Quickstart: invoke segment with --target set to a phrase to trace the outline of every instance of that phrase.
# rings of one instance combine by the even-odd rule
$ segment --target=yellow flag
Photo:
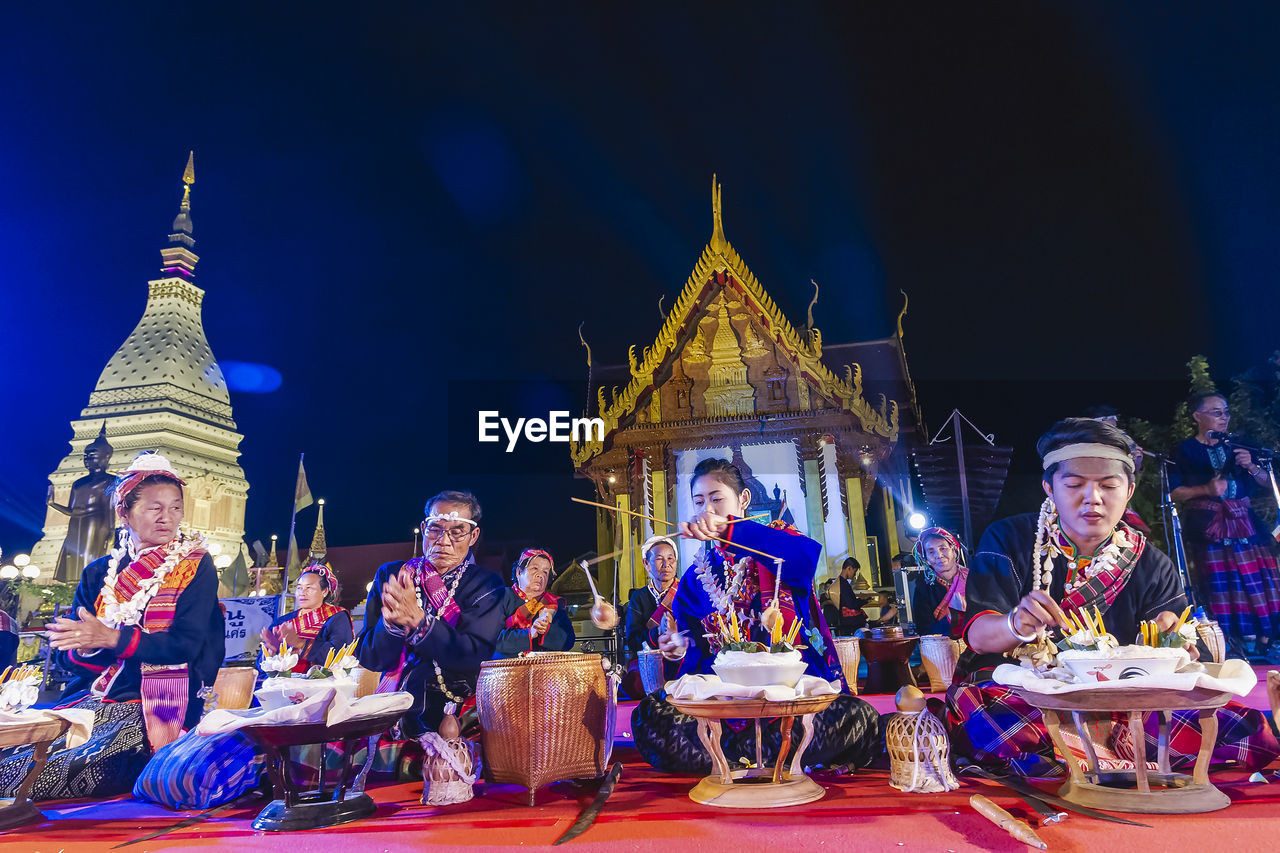
[[[313,498],[306,477],[305,469],[302,459],[300,459],[299,468],[295,490],[294,514],[313,504]]]

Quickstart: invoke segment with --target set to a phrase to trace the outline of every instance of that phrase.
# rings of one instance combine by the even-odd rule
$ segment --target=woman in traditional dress
[[[521,553],[513,566],[513,585],[505,593],[503,608],[506,623],[497,638],[495,658],[513,658],[524,652],[539,651],[569,651],[575,642],[574,628],[562,600],[548,591],[553,562],[551,555],[544,550],[528,549]]]
[[[928,567],[916,583],[912,598],[912,611],[918,634],[959,636],[963,623],[962,617],[966,607],[965,590],[968,568],[963,565],[962,548],[954,534],[942,527],[931,527],[921,531],[913,550],[917,564]]]
[[[813,585],[821,545],[782,522],[765,525],[743,520],[752,497],[737,467],[724,459],[706,459],[696,465],[690,486],[696,515],[680,525],[682,535],[708,543],[685,574],[673,603],[674,629],[659,636],[658,646],[667,658],[681,661],[680,674],[708,673],[719,650],[719,620],[732,609],[748,637],[767,642],[770,633],[759,623],[761,613],[773,603],[775,579],[784,633],[799,622],[797,636],[809,674],[839,682],[841,670]],[[698,739],[694,719],[680,713],[658,692],[643,700],[632,717],[636,745],[644,758],[657,769],[686,773],[708,773],[710,758]],[[816,717],[814,738],[805,756],[813,764],[866,764],[879,752],[878,715],[868,703],[845,693]],[[754,754],[754,726],[745,725],[737,732],[731,723],[726,729],[727,755]],[[764,754],[778,756],[781,734],[770,728],[765,736]],[[775,556],[777,562],[756,557],[746,547]],[[797,742],[802,735],[797,729],[792,735]]]
[[[261,632],[262,641],[259,662],[263,653],[276,654],[284,643],[298,653],[298,660],[293,672],[305,673],[314,665],[323,665],[331,651],[348,645],[354,638],[353,626],[349,611],[335,604],[339,593],[336,577],[328,567],[320,563],[312,563],[303,568],[295,587],[295,601],[296,609],[276,619],[271,626]]]
[[[1173,564],[1138,531],[1120,520],[1135,486],[1131,440],[1112,424],[1074,417],[1055,424],[1036,444],[1042,458],[1045,501],[1039,514],[1016,516],[993,523],[982,537],[968,574],[965,635],[970,650],[960,658],[957,680],[946,696],[954,753],[1026,776],[1050,777],[1064,774],[1039,711],[1020,699],[1012,689],[990,680],[994,667],[1007,660],[1005,654],[1036,640],[1039,631],[1066,625],[1064,613],[1101,612],[1106,631],[1127,645],[1138,636],[1140,621],[1153,620],[1163,630],[1172,629],[1187,603]],[[1233,702],[1219,710],[1215,761],[1235,760],[1248,769],[1264,768],[1280,751],[1261,713]],[[1140,757],[1128,737],[1127,716],[1119,713],[1094,740],[1100,761],[1115,768]],[[1175,711],[1170,747],[1173,769],[1193,765],[1201,746],[1197,711]],[[1147,716],[1147,744],[1156,744],[1157,714]]]
[[[642,544],[641,553],[646,568],[647,582],[643,587],[632,591],[626,609],[624,636],[624,647],[628,661],[628,671],[621,684],[628,696],[640,697],[644,695],[643,682],[639,672],[639,656],[642,649],[657,650],[663,622],[668,616],[679,588],[678,577],[678,551],[675,540],[670,536],[655,534]],[[678,677],[679,661],[664,660],[664,680]]]
[[[1170,472],[1171,497],[1184,504],[1183,521],[1184,537],[1202,596],[1234,648],[1266,659],[1280,633],[1280,576],[1267,530],[1251,506],[1251,498],[1269,479],[1248,449],[1235,448],[1210,433],[1227,433],[1230,422],[1228,404],[1220,394],[1197,394],[1187,403],[1198,432],[1176,447],[1170,456],[1175,465]]]
[[[182,481],[164,457],[146,452],[116,479],[111,498],[122,529],[120,546],[85,568],[74,598],[73,611],[78,618],[59,618],[48,626],[49,644],[75,678],[67,687],[65,705],[95,710],[95,722],[89,742],[72,749],[55,749],[31,789],[34,800],[110,796],[128,791],[151,755],[198,721],[203,707],[196,694],[204,684],[212,684],[224,654],[224,618],[217,600],[217,573],[202,537],[180,532],[184,511]],[[0,796],[11,796],[32,763],[32,749],[23,747],[0,763]]]

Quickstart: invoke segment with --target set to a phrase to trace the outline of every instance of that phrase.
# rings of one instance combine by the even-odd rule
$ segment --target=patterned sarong
[[[1026,703],[1010,688],[990,682],[956,684],[947,693],[946,717],[951,733],[953,751],[991,769],[1036,778],[1053,778],[1065,775],[1039,710]],[[1232,702],[1217,712],[1219,730],[1211,759],[1213,763],[1237,762],[1249,770],[1262,769],[1280,755],[1280,749],[1261,711]],[[1137,753],[1129,736],[1127,716],[1123,714],[1097,715],[1089,727],[1100,763],[1106,768],[1132,767]],[[1201,743],[1198,717],[1195,711],[1174,711],[1170,728],[1170,757],[1172,770],[1187,769],[1194,765]],[[1150,763],[1155,761],[1158,732],[1158,717],[1150,713],[1144,720],[1146,748],[1144,758]],[[1083,748],[1078,751],[1069,738],[1074,760],[1084,762]],[[1064,736],[1075,731],[1068,719],[1062,729]]]
[[[1274,556],[1266,546],[1255,546],[1243,541],[1230,544],[1189,544],[1199,570],[1201,587],[1210,609],[1226,634],[1239,637],[1257,635],[1276,637],[1275,631],[1280,630],[1280,576]]]

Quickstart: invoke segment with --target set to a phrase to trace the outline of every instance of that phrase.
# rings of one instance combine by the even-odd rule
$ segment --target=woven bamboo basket
[[[250,708],[257,672],[253,667],[223,667],[218,670],[213,688],[218,697],[217,707],[230,710],[241,710]]]
[[[853,695],[858,695],[858,675],[860,659],[860,652],[859,639],[853,638],[835,637],[833,642],[849,692]]]
[[[518,658],[483,662],[477,684],[477,709],[481,727],[485,777],[493,782],[518,784],[528,788],[531,805],[537,788],[557,781],[600,777],[607,771],[616,720],[616,698],[612,680],[607,677],[600,655],[569,653],[537,653]]]
[[[960,786],[949,764],[950,745],[944,726],[927,710],[912,712],[900,712],[891,716],[886,726],[886,745],[890,760],[890,786],[906,792],[928,793],[954,790]]]
[[[920,638],[920,651],[923,665],[930,682],[930,692],[945,692],[951,684],[961,651],[959,642],[949,637],[941,635],[927,635]]]

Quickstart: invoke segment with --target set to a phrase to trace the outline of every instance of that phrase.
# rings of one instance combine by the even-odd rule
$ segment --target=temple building
[[[204,291],[192,282],[198,257],[193,251],[190,193],[194,179],[193,155],[183,174],[184,188],[179,210],[162,255],[161,276],[148,282],[149,296],[141,320],[105,366],[79,418],[72,421],[71,450],[49,477],[53,504],[74,506],[71,486],[85,474],[86,448],[101,436],[109,443],[109,472],[123,470],[140,451],[155,450],[168,458],[187,482],[184,528],[204,534],[221,553],[240,560],[248,554],[243,544],[246,495],[249,487],[238,461],[241,436],[236,430],[227,385],[207,340],[200,315]],[[32,561],[43,566],[57,565],[69,530],[68,515],[51,506],[47,512],[43,538],[32,551]],[[80,566],[61,579],[77,581]]]
[[[901,314],[896,334],[879,341],[826,347],[810,313],[805,329],[798,329],[784,316],[724,235],[720,186],[712,179],[713,228],[711,238],[653,343],[637,355],[633,345],[626,366],[591,367],[590,388],[605,426],[604,438],[570,445],[576,473],[594,482],[599,501],[661,520],[657,523],[600,509],[597,518],[598,552],[603,554],[622,549],[618,596],[647,581],[634,546],[658,528],[693,515],[688,480],[698,461],[711,457],[731,458],[747,479],[752,493],[751,513],[786,519],[824,546],[818,579],[836,574],[846,556],[854,555],[871,585],[889,585],[888,562],[903,546],[901,521],[910,502],[909,467],[899,439],[921,431],[921,418],[902,347]],[[868,401],[861,358],[873,363],[875,404]],[[684,541],[680,564],[690,564],[696,544]],[[611,587],[612,565],[601,563],[601,580]]]

